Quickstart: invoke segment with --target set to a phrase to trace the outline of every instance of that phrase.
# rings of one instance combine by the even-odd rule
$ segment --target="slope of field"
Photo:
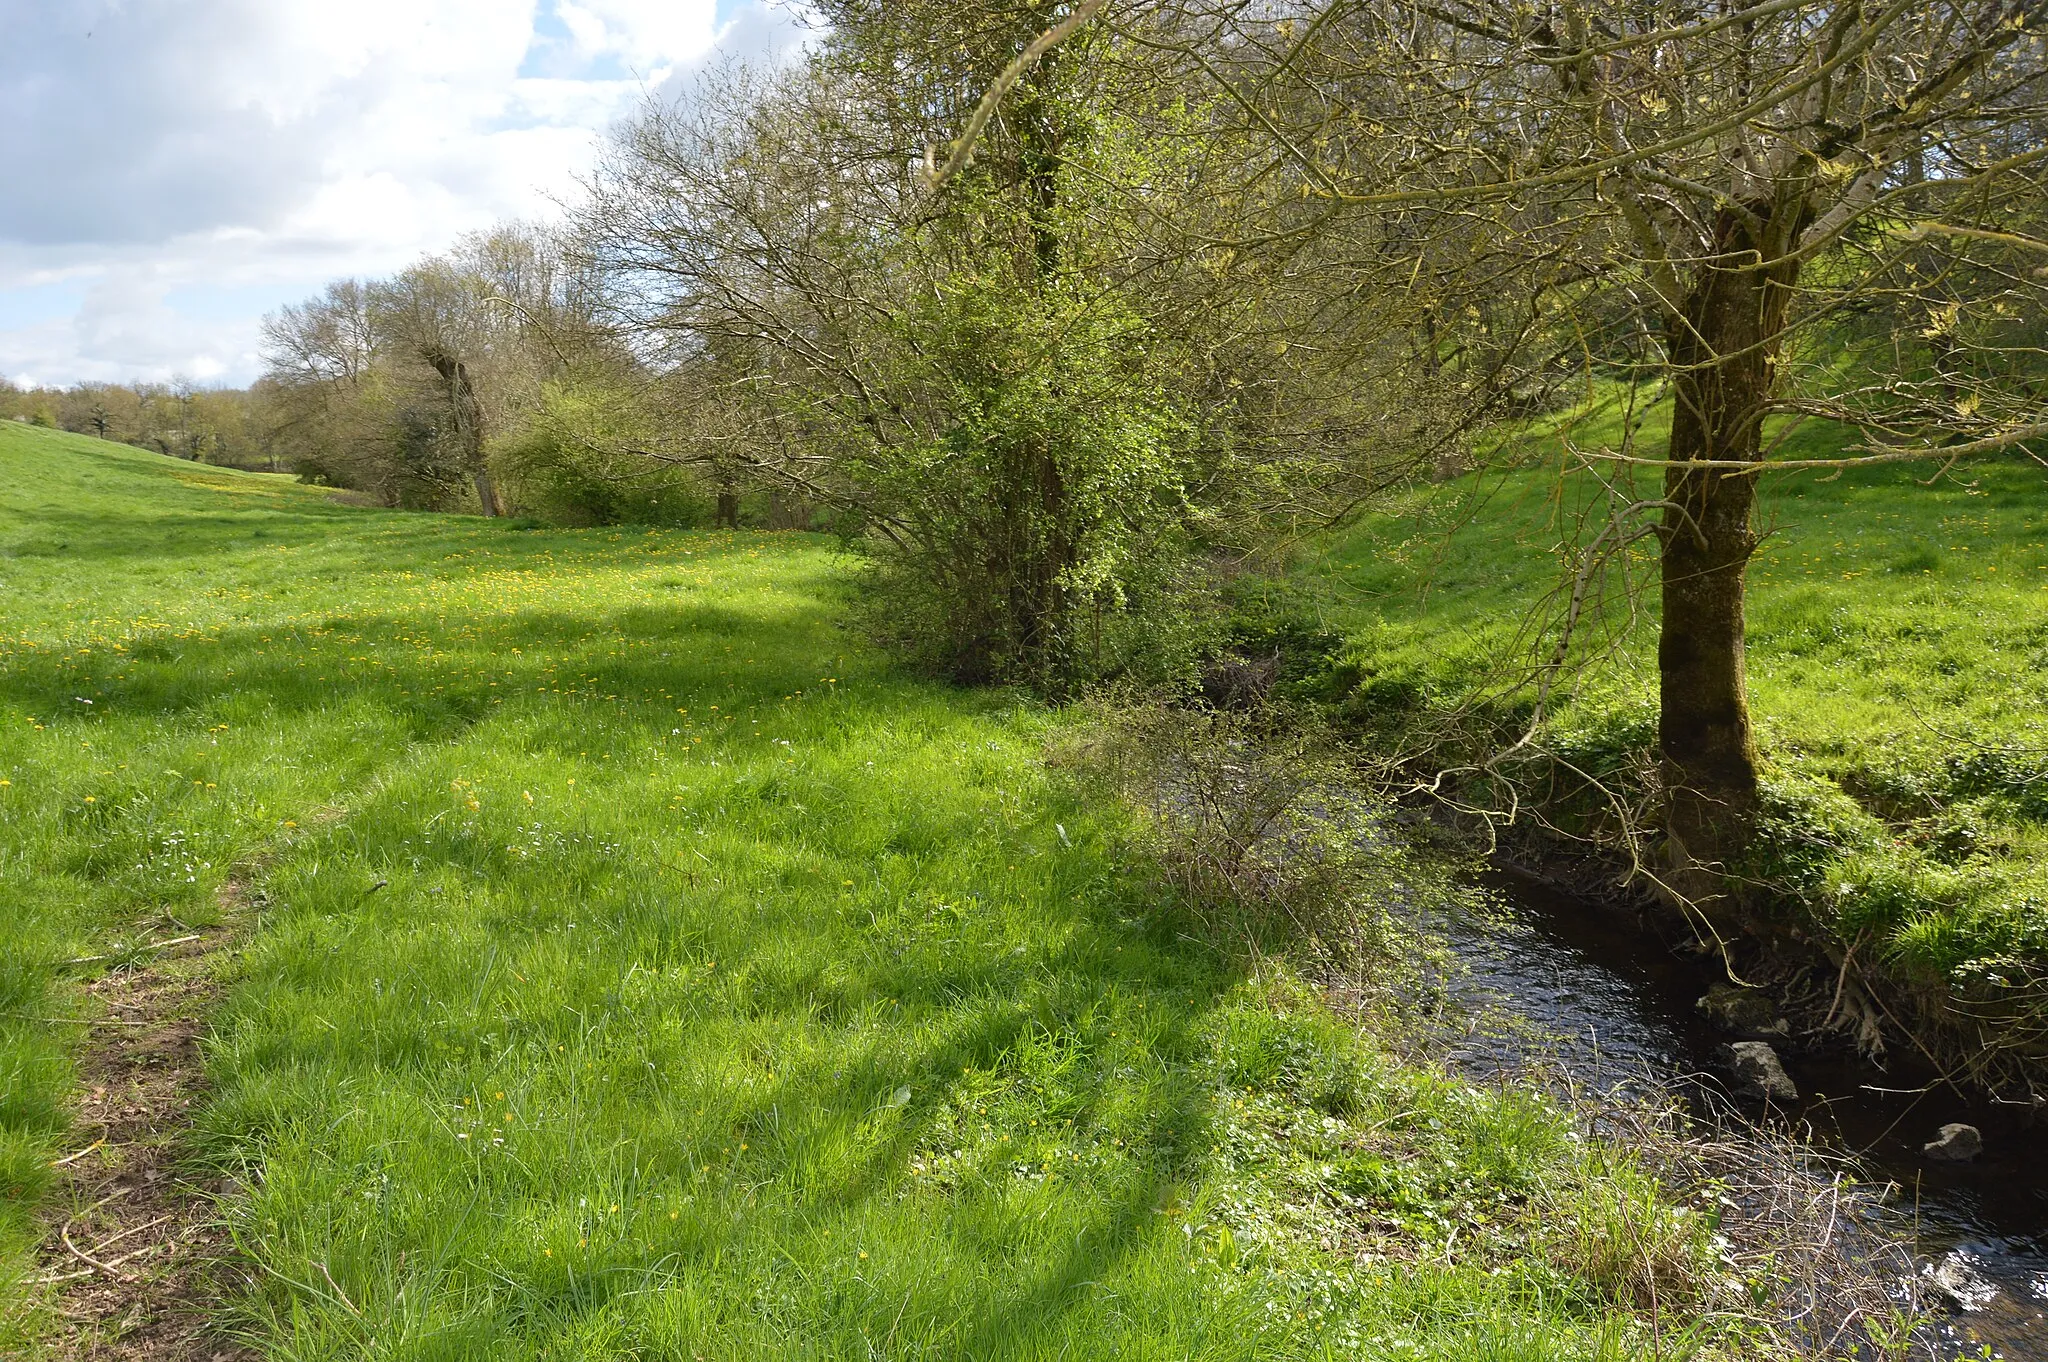
[[[1941,470],[1935,464],[1771,475],[1758,503],[1763,543],[1751,569],[1747,635],[1751,700],[1766,761],[1771,820],[1756,872],[1806,898],[1817,923],[1917,982],[1985,997],[2048,996],[2048,472],[2021,456]],[[1296,583],[1311,589],[1347,643],[1356,714],[1447,713],[1487,695],[1504,731],[1528,718],[1533,690],[1510,692],[1556,637],[1525,632],[1539,602],[1555,622],[1572,547],[1592,543],[1612,503],[1584,472],[1560,478],[1556,449],[1538,442],[1528,464],[1445,483],[1305,556]],[[1577,766],[1619,775],[1655,747],[1655,541],[1640,539],[1626,557],[1634,591],[1609,574],[1582,622],[1575,674],[1560,684],[1548,740]],[[1812,425],[1787,444],[1785,458],[1839,454],[1841,433]],[[1615,489],[1654,501],[1657,472],[1607,474]],[[1575,433],[1583,446],[1619,443],[1613,420],[1589,419]],[[1658,449],[1662,414],[1653,412],[1642,439]]]
[[[1197,943],[1118,851],[1117,818],[1050,783],[1038,753],[1057,719],[1023,705],[907,681],[839,632],[833,610],[845,572],[827,543],[801,536],[525,531],[498,522],[347,509],[281,479],[206,470],[76,437],[0,425],[0,889],[9,917],[0,973],[0,1348],[78,1357],[165,1312],[197,1311],[279,1358],[941,1357],[1621,1357],[1676,1328],[1725,1273],[1706,1216],[1673,1210],[1628,1155],[1588,1144],[1536,1098],[1478,1091],[1395,1066],[1298,986]],[[134,1040],[115,1003],[124,971],[165,969],[153,945],[187,938],[225,943],[197,964],[217,992],[187,1126],[163,1136],[176,1179],[211,1185],[234,1248],[217,1302],[154,1265],[151,1225],[91,1256],[121,1256],[129,1316],[86,1321],[67,1292],[100,1279],[55,1243],[128,1175],[73,1067]]]

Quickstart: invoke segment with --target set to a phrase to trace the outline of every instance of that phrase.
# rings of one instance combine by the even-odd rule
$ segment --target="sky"
[[[241,386],[260,374],[259,329],[263,314],[316,293],[335,277],[384,275],[498,220],[556,216],[607,128],[653,92],[674,92],[707,62],[728,55],[753,60],[793,49],[804,30],[777,0],[0,0],[0,375],[22,385],[149,381]]]

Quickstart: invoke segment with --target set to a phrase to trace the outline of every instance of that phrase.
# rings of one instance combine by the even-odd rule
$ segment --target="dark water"
[[[1968,1304],[1938,1323],[1933,1343],[1939,1357],[1990,1357],[2048,1362],[2048,1121],[2021,1110],[1969,1103],[1944,1088],[1911,1093],[1926,1080],[1903,1069],[1887,1073],[1846,1060],[1808,1060],[1782,1045],[1780,1055],[1803,1096],[1797,1110],[1785,1113],[1814,1144],[1851,1154],[1872,1180],[1899,1184],[1899,1204],[1915,1217],[1924,1271],[1938,1274],[1952,1298]],[[1502,875],[1496,884],[1517,907],[1515,925],[1452,928],[1453,946],[1470,975],[1455,986],[1465,1001],[1503,1013],[1516,1025],[1482,1027],[1456,1046],[1453,1061],[1472,1072],[1497,1072],[1539,1058],[1562,1063],[1580,1084],[1606,1090],[1632,1083],[1714,1083],[1714,1049],[1727,1040],[1693,1006],[1715,975],[1670,951],[1632,921],[1566,897],[1520,875]],[[1920,1148],[1950,1121],[1966,1121],[1983,1131],[1985,1151],[1973,1164],[1946,1164],[1925,1159]]]

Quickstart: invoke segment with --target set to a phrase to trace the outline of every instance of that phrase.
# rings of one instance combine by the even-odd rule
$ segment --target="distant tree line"
[[[282,471],[287,467],[269,437],[260,391],[200,387],[190,383],[138,384],[81,383],[67,388],[32,387],[25,389],[0,378],[0,420],[9,419],[91,435],[190,460],[254,470]]]

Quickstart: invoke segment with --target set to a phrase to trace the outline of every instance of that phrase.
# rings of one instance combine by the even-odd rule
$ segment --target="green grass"
[[[28,1348],[42,1318],[24,1274],[51,1205],[50,1161],[80,1139],[68,1120],[72,1028],[32,1020],[87,1010],[66,962],[215,917],[232,880],[250,919],[213,1032],[190,1157],[241,1187],[223,1204],[249,1281],[229,1318],[276,1358],[1562,1357],[1645,1356],[1646,1270],[1662,1275],[1663,1339],[1682,1335],[1688,1290],[1712,1271],[1708,1217],[1677,1214],[1630,1155],[1585,1143],[1542,1101],[1404,1070],[1273,964],[1256,969],[1200,940],[1124,858],[1120,819],[1049,776],[1040,753],[1064,719],[1003,697],[906,680],[836,625],[849,575],[824,540],[623,530],[533,533],[482,520],[350,510],[280,479],[207,470],[69,435],[0,426],[0,887],[10,918],[0,973],[0,1249],[10,1347]]]
[[[1766,537],[1750,571],[1747,639],[1752,706],[1768,768],[1770,821],[1759,865],[1845,942],[1861,938],[1918,982],[1978,987],[1990,977],[2048,970],[2048,478],[2041,466],[2017,457],[1958,468],[1935,479],[1936,464],[1772,475],[1763,483],[1758,522]],[[1556,445],[1539,437],[1522,468],[1469,476],[1417,492],[1407,504],[1305,554],[1298,575],[1346,639],[1356,714],[1443,713],[1487,694],[1494,717],[1512,722],[1529,713],[1529,693],[1505,697],[1498,681],[1536,655],[1523,624],[1563,579],[1560,544],[1586,544],[1607,500],[1583,473],[1560,479]],[[1633,623],[1617,582],[1584,634],[1586,673],[1553,715],[1549,740],[1570,758],[1610,768],[1655,744],[1655,542],[1643,540],[1629,559],[1639,589]],[[1784,457],[1830,457],[1846,442],[1838,427],[1803,427],[1783,448]],[[1603,413],[1581,423],[1574,436],[1584,446],[1619,443],[1619,420]],[[1654,469],[1615,480],[1641,498],[1658,495]],[[1653,410],[1640,437],[1650,452],[1662,448],[1664,413]]]

